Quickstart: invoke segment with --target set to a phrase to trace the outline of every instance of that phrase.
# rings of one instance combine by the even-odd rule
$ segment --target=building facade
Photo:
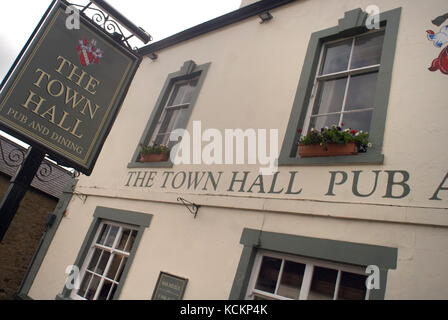
[[[448,299],[448,253],[448,152],[445,147],[448,129],[444,122],[448,114],[443,93],[448,83],[447,24],[448,2],[441,0],[422,1],[388,0],[366,0],[275,1],[245,2],[240,9],[140,49],[143,59],[91,176],[81,176],[75,185],[67,189],[56,211],[57,219],[27,276],[21,294],[34,299],[406,299]],[[361,131],[369,133],[369,140],[358,154],[335,156],[301,156],[298,143],[301,137],[326,127],[358,137]],[[179,156],[153,162],[140,160],[140,145],[168,145]],[[182,137],[182,145],[170,140],[170,136]]]

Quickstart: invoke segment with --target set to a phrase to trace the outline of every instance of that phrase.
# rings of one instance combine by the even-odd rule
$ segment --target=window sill
[[[279,166],[295,166],[318,165],[328,165],[351,164],[383,164],[384,160],[384,155],[378,153],[368,152],[363,154],[344,156],[338,156],[316,157],[309,157],[305,158],[295,157],[280,157],[278,162]]]
[[[173,163],[169,160],[168,161],[160,162],[132,162],[128,164],[127,168],[131,169],[132,168],[171,168],[173,167]]]

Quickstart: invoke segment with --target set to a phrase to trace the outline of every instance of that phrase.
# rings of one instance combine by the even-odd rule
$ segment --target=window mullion
[[[84,295],[82,297],[86,299],[88,293],[93,280],[94,280],[95,276],[95,274],[93,273],[91,273],[92,275],[90,280],[87,286],[86,285],[86,289]],[[89,273],[87,270],[86,273]]]
[[[335,286],[335,290],[333,300],[337,300],[339,291],[339,287],[342,274],[342,271],[340,270],[338,270],[338,273]]]
[[[300,291],[299,300],[307,300],[309,293],[311,285],[314,268],[315,267],[311,264],[307,263],[305,269],[304,278],[303,276],[302,286]]]
[[[370,296],[370,290],[367,286],[366,291],[365,300],[369,300]]]
[[[92,300],[97,300],[100,292],[101,292],[102,288],[102,286],[105,280],[104,281],[104,277],[101,277],[100,281],[97,288],[94,296]]]
[[[323,60],[325,49],[325,45],[323,45],[321,49],[318,66],[316,72],[316,74],[314,78],[314,83],[311,94],[310,99],[308,106],[308,110],[306,115],[302,133],[301,136],[302,136],[306,135],[309,129],[310,121],[316,98],[319,85],[320,85],[319,76],[320,71],[322,67]]]
[[[346,87],[345,90],[344,97],[340,114],[341,114],[340,117],[339,121],[338,126],[341,126],[342,122],[343,115],[345,111],[345,107],[347,102],[348,92],[351,80],[351,75],[349,75],[347,79]]]
[[[250,280],[249,283],[249,288],[251,288],[252,289],[248,291],[246,299],[247,298],[254,300],[253,299],[253,293],[255,289],[256,284],[260,271],[263,258],[263,254],[257,254],[254,262],[254,266],[255,266],[253,275]]]
[[[343,113],[344,113],[347,101],[349,87],[350,87],[351,78],[351,74],[349,73],[347,80],[344,96],[343,102],[341,110],[341,115],[339,121],[338,126],[341,126],[343,117]],[[348,65],[348,69],[346,69],[350,72],[353,55],[355,43],[355,38],[356,40],[355,36],[352,41],[352,46],[351,50]]]
[[[277,293],[280,283],[283,272],[284,267],[285,263],[285,259],[282,259],[281,268],[280,266],[279,274],[277,280],[276,286],[274,292],[274,294],[278,295],[277,294]]]

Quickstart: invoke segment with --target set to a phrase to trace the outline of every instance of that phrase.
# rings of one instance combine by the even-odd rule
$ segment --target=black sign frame
[[[89,151],[84,159],[80,160],[67,153],[60,150],[49,142],[40,137],[36,138],[0,118],[0,129],[32,146],[40,149],[49,155],[50,158],[62,165],[73,168],[87,175],[91,174],[105,141],[120,110],[135,74],[142,60],[138,53],[130,50],[123,45],[109,34],[94,23],[86,16],[81,13],[80,18],[80,22],[83,27],[90,30],[100,39],[123,56],[129,59],[130,65],[119,86],[116,94],[100,126],[92,130],[96,130],[95,139],[88,141],[89,145]],[[54,0],[47,11],[25,46],[22,50],[11,68],[1,84],[0,93],[0,105],[3,105],[12,88],[21,81],[17,77],[22,74],[31,59],[33,54],[37,49],[37,45],[51,25],[50,24],[57,14],[61,14],[61,9],[65,15],[66,8],[71,5],[64,0]]]

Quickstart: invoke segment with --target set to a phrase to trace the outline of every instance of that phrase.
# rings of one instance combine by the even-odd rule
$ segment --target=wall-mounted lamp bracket
[[[158,55],[156,53],[152,52],[148,54],[148,57],[152,60],[154,61],[158,59]]]
[[[188,201],[183,198],[179,197],[178,196],[177,201],[183,202],[182,203],[189,211],[194,217],[196,219],[198,211],[201,206],[194,203]]]
[[[266,12],[259,14],[259,18],[261,19],[260,24],[264,23],[272,19],[274,17],[269,13],[271,12],[266,11]]]

